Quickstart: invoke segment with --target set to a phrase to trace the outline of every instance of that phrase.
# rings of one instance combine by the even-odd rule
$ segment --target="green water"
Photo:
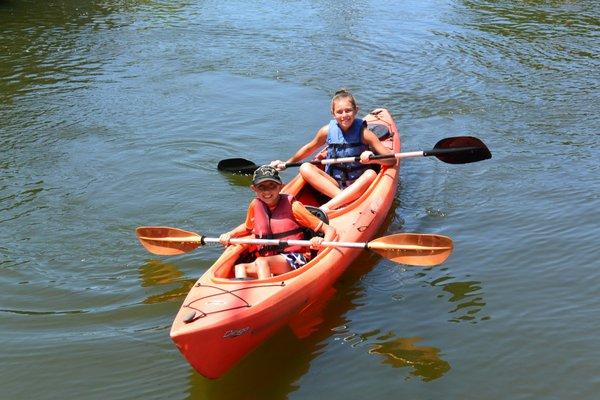
[[[0,399],[165,399],[365,398],[474,399],[595,399],[600,386],[598,363],[599,256],[600,127],[600,8],[597,1],[407,1],[403,2],[263,1],[30,1],[2,0],[0,4],[0,319]],[[312,335],[300,340],[285,328],[219,381],[207,381],[188,366],[168,337],[170,324],[189,288],[220,254],[220,247],[208,247],[183,256],[158,258],[146,253],[134,238],[134,228],[143,225],[169,225],[215,236],[241,222],[251,195],[247,179],[217,173],[218,160],[242,156],[258,163],[289,156],[329,119],[329,98],[342,85],[352,89],[362,110],[387,107],[396,119],[405,151],[429,149],[444,136],[469,135],[481,138],[492,150],[493,160],[467,165],[448,165],[431,158],[403,161],[400,186],[386,232],[442,233],[453,238],[456,250],[443,266],[426,270],[400,266],[373,256],[362,256],[335,286]]]

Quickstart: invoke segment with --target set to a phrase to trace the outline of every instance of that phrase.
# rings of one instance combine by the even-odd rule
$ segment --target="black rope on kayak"
[[[190,323],[202,318],[206,317],[208,315],[219,313],[221,312],[233,310],[241,308],[245,308],[250,307],[250,305],[240,306],[221,310],[208,313],[206,313],[194,307],[188,305],[184,307],[186,307],[191,309],[194,310],[193,313],[185,317],[184,320],[185,323]],[[196,314],[197,312],[201,314],[200,315]]]
[[[283,281],[277,284],[251,285],[233,290],[227,290],[217,286],[209,285],[205,285],[198,283],[194,286],[220,290],[220,292],[198,298],[182,306],[194,310],[193,314],[191,313],[184,318],[184,323],[191,323],[198,319],[203,318],[209,315],[232,310],[251,307],[251,305],[246,300],[234,293],[237,292],[248,289],[270,287],[281,287],[285,286],[285,282]],[[205,312],[200,309],[193,306],[193,304],[199,301],[208,299],[208,298],[222,295],[224,294],[230,294],[245,303],[244,305],[237,306],[211,312]]]

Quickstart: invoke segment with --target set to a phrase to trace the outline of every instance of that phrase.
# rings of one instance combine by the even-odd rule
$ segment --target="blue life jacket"
[[[328,146],[327,154],[327,158],[355,157],[360,155],[363,151],[368,150],[368,146],[363,143],[362,138],[362,131],[366,124],[362,119],[356,118],[348,131],[344,133],[338,125],[336,120],[331,120],[329,124],[329,129],[326,142]],[[348,184],[357,179],[366,170],[370,168],[369,166],[358,162],[338,164],[330,164],[326,165],[325,170],[327,173],[339,182],[342,188],[347,186],[346,182],[350,181]]]

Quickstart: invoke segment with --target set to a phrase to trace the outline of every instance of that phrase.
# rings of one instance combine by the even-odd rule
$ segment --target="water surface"
[[[600,234],[599,159],[600,9],[596,1],[409,1],[405,2],[261,1],[64,1],[2,0],[0,6],[0,280],[1,398],[172,399],[291,398],[427,398],[594,399],[600,388],[597,339],[600,278],[596,237]],[[225,157],[246,157],[258,163],[287,157],[327,121],[330,95],[343,85],[354,92],[363,111],[386,106],[396,119],[406,151],[429,149],[441,138],[465,134],[481,138],[493,151],[494,159],[470,165],[449,165],[432,158],[403,161],[399,191],[384,233],[403,232],[441,233],[453,237],[456,251],[442,267],[425,269],[400,266],[368,254],[358,259],[333,289],[312,334],[300,340],[285,328],[219,381],[206,380],[191,369],[168,338],[169,326],[188,289],[219,255],[220,247],[207,247],[182,256],[161,259],[144,252],[132,233],[139,225],[170,225],[215,236],[241,222],[249,199],[248,179],[218,174],[215,164]]]

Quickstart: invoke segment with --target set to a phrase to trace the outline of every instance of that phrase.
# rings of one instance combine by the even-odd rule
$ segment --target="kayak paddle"
[[[322,242],[322,246],[329,247],[335,247],[356,248],[372,250],[385,258],[397,263],[408,265],[429,267],[443,263],[451,254],[453,247],[452,240],[448,237],[440,235],[411,233],[400,233],[378,238],[366,243],[354,242]],[[136,228],[136,236],[144,247],[151,253],[159,255],[175,255],[187,253],[207,243],[220,243],[218,238],[212,238],[192,232],[170,227],[152,227],[148,226]],[[310,240],[291,240],[285,241],[273,239],[234,238],[229,241],[233,244],[284,245],[310,246]]]
[[[219,171],[241,174],[246,175],[252,175],[255,170],[259,168],[259,165],[257,165],[251,161],[241,158],[232,158],[228,159],[224,159],[219,162],[217,167]]]
[[[492,158],[491,153],[487,147],[480,139],[470,136],[458,136],[454,137],[445,138],[437,142],[433,149],[425,151],[419,151],[380,155],[374,155],[370,159],[387,159],[394,158],[398,159],[420,157],[434,156],[445,163],[454,164],[463,164],[481,161]],[[259,166],[253,162],[242,158],[223,159],[219,162],[217,167],[219,171],[241,174],[252,174]],[[360,160],[360,157],[348,157],[329,159],[306,161],[315,165],[322,165],[355,162]],[[285,163],[286,168],[300,166],[303,162]]]

